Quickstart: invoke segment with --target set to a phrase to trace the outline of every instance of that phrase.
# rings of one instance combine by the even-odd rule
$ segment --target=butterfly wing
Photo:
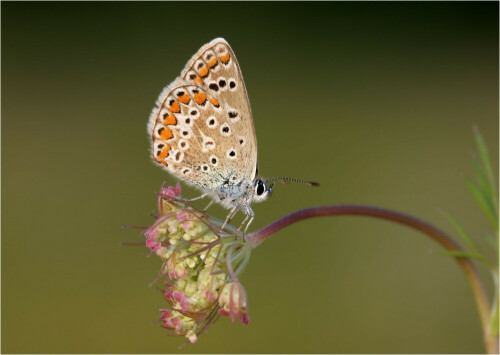
[[[257,166],[257,146],[251,110],[241,72],[235,56],[229,45],[224,39],[218,38],[203,46],[190,60],[178,79],[165,88],[158,98],[156,107],[150,117],[148,128],[151,139],[153,160],[175,176],[205,191],[215,191],[226,183],[237,184],[243,181],[251,181],[255,178]]]

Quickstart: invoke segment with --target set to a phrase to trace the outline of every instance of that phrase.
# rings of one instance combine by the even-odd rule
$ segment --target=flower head
[[[233,227],[228,225],[221,231],[222,221],[210,217],[191,206],[181,199],[181,187],[178,183],[175,187],[163,185],[158,195],[158,215],[154,224],[145,230],[146,246],[163,261],[160,271],[160,277],[164,282],[163,297],[171,307],[160,310],[160,319],[163,327],[173,331],[177,335],[187,337],[192,344],[197,340],[197,336],[216,319],[217,315],[230,316],[233,321],[237,318],[247,325],[249,321],[246,294],[236,275],[244,268],[250,256],[251,246],[243,240],[236,238],[237,232]]]

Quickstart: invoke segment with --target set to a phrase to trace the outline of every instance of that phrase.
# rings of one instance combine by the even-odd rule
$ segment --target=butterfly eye
[[[265,186],[261,179],[257,183],[255,190],[257,195],[257,196],[261,196],[265,191]]]

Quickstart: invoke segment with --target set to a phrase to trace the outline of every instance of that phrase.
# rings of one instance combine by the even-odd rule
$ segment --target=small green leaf
[[[490,221],[493,225],[496,230],[498,230],[498,216],[495,212],[495,208],[491,205],[490,201],[483,196],[477,187],[470,179],[466,179],[466,183],[474,196],[477,202]]]
[[[458,233],[471,248],[474,249],[477,253],[481,254],[481,252],[478,246],[477,245],[468,234],[465,230],[458,222],[458,221],[449,214],[446,212],[442,210],[439,211],[443,214],[444,214],[457,231]]]
[[[495,206],[497,206],[496,199],[496,181],[494,177],[493,171],[490,164],[490,161],[487,147],[477,127],[474,127],[474,134],[476,139],[476,143],[478,148],[479,156],[486,175],[488,181],[494,196]]]
[[[473,165],[475,170],[477,179],[482,192],[485,196],[487,196],[492,199],[494,199],[494,193],[491,188],[487,180],[484,172],[476,156],[472,156]]]

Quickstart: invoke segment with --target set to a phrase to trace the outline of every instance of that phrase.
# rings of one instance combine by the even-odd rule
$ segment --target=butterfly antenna
[[[310,186],[319,186],[321,185],[317,182],[314,182],[306,181],[298,179],[293,178],[281,177],[271,177],[273,178],[269,178],[265,179],[265,182],[274,181],[279,181],[285,184],[287,184],[291,182],[296,182],[303,183]]]

